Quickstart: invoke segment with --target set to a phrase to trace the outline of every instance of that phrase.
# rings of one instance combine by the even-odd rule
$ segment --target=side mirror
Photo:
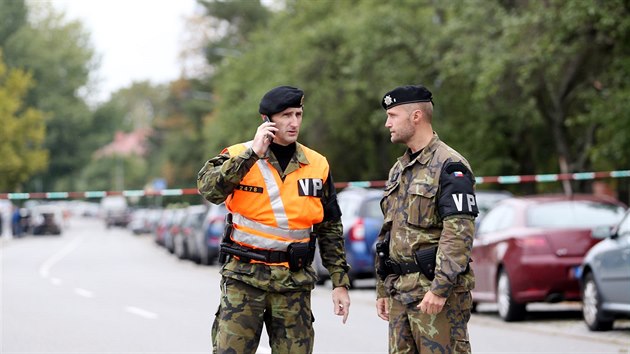
[[[592,229],[592,237],[596,239],[605,239],[612,236],[613,235],[612,228],[613,227],[607,226],[598,226]]]

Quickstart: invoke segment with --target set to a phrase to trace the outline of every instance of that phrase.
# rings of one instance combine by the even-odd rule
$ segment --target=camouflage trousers
[[[420,302],[414,302],[406,305],[390,297],[389,302],[389,354],[452,354],[471,353],[467,328],[467,324],[471,316],[472,300],[470,292],[452,293],[447,300],[441,312],[434,315],[423,314],[417,306]]]
[[[224,278],[222,280],[222,291],[220,304],[212,328],[213,354],[254,354],[257,350],[264,323],[268,334],[270,346],[273,354],[312,354],[314,340],[313,317],[311,310],[311,291],[275,292],[268,292],[231,278]]]

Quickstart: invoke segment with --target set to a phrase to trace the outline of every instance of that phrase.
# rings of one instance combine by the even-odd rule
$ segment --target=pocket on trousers
[[[438,223],[435,213],[436,207],[435,198],[437,191],[437,186],[424,183],[413,183],[409,185],[407,192],[409,195],[409,203],[407,209],[407,213],[408,217],[407,222],[412,225],[423,228],[427,228]]]

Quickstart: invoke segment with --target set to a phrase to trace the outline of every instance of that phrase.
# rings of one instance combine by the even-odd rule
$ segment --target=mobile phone
[[[263,121],[269,123],[270,121],[269,117],[267,115],[263,115],[262,117]],[[265,140],[270,142],[272,141],[272,137],[268,135],[265,138]]]

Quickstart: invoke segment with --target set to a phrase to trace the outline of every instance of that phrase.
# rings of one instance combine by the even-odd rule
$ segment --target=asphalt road
[[[0,353],[210,353],[210,328],[219,300],[219,275],[217,266],[200,266],[188,261],[181,261],[153,243],[151,236],[135,236],[126,230],[117,228],[107,230],[99,219],[74,218],[61,237],[43,236],[0,241]],[[469,327],[473,353],[630,353],[630,321],[620,321],[612,332],[590,333],[581,321],[578,304],[570,304],[534,306],[526,322],[507,324],[498,319],[494,308],[488,305],[480,306],[480,313],[473,315]],[[375,314],[373,281],[367,280],[358,282],[358,288],[351,291],[352,304],[350,318],[345,325],[333,314],[329,282],[316,288],[313,294],[316,336],[315,353],[387,353],[387,324]],[[266,340],[263,336],[258,353],[271,353]]]

